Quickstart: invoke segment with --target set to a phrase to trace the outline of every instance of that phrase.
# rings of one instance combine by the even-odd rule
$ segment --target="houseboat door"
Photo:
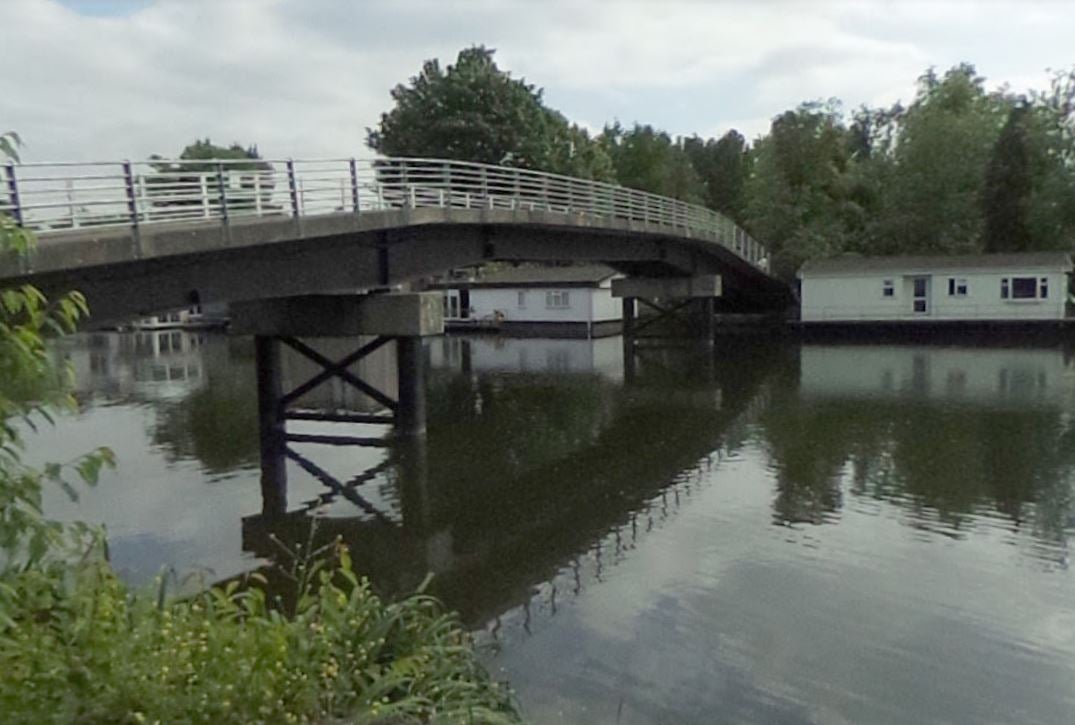
[[[460,290],[448,290],[444,299],[444,314],[446,319],[468,319],[470,311],[469,289],[462,289]]]
[[[927,276],[915,277],[912,279],[913,287],[913,312],[916,314],[929,314],[930,310],[930,296],[931,278]]]

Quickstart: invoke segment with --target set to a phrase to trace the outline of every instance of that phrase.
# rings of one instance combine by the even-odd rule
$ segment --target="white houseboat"
[[[130,328],[136,330],[201,329],[223,327],[228,323],[227,306],[224,304],[206,305],[194,304],[188,307],[134,320],[128,324]]]
[[[1073,268],[1072,258],[1066,251],[1000,254],[949,256],[842,257],[806,262],[799,271],[802,323],[894,322],[982,322],[1063,320],[1066,316],[1070,275]]]
[[[619,273],[604,265],[524,265],[482,270],[469,279],[457,279],[435,284],[433,288],[443,290],[446,327],[451,330],[494,329],[505,334],[526,337],[588,338],[619,334],[622,329],[622,302],[612,297],[611,282]]]

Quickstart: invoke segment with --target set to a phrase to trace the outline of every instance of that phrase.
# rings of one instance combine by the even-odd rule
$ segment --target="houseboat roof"
[[[982,270],[1056,270],[1071,271],[1073,267],[1071,254],[1059,251],[964,255],[881,256],[871,257],[850,255],[827,259],[809,260],[799,269],[798,277],[812,276],[851,275],[870,273],[912,273],[951,272]]]
[[[456,280],[443,280],[431,286],[435,288],[472,288],[565,287],[595,287],[617,274],[616,270],[604,265],[589,264],[587,265],[555,266],[549,265],[523,265],[516,267],[507,266],[485,271],[478,277],[472,279]]]

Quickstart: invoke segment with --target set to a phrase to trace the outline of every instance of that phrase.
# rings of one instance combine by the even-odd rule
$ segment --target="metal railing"
[[[249,217],[298,217],[410,207],[537,210],[654,225],[681,236],[709,241],[727,248],[757,268],[768,271],[768,256],[765,248],[725,216],[704,207],[616,185],[535,171],[451,160],[405,158],[357,160],[353,158],[324,160],[154,160],[113,162],[7,163],[0,192],[0,210],[45,239],[55,233],[90,227],[128,227],[136,232],[143,226],[164,223],[215,221],[225,223]]]

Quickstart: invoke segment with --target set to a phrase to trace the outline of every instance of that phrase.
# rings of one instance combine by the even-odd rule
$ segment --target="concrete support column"
[[[716,326],[716,307],[717,299],[713,297],[701,299],[704,317],[703,333],[705,343],[709,346],[715,346]]]
[[[405,436],[420,436],[425,434],[426,428],[425,383],[425,369],[423,347],[421,338],[416,336],[397,337],[398,401],[396,415],[396,425],[398,433]]]
[[[622,327],[623,358],[624,380],[628,384],[634,381],[636,372],[635,363],[635,332],[636,300],[632,297],[623,297],[622,302],[622,316],[623,320]]]
[[[394,441],[393,450],[397,460],[397,471],[404,530],[417,540],[424,540],[432,526],[432,518],[430,494],[428,483],[428,461],[426,444],[424,438],[412,436]]]
[[[287,481],[285,453],[285,430],[280,401],[282,396],[280,350],[279,341],[272,336],[255,336],[255,348],[261,472],[262,512],[268,516],[283,515],[287,509]]]

